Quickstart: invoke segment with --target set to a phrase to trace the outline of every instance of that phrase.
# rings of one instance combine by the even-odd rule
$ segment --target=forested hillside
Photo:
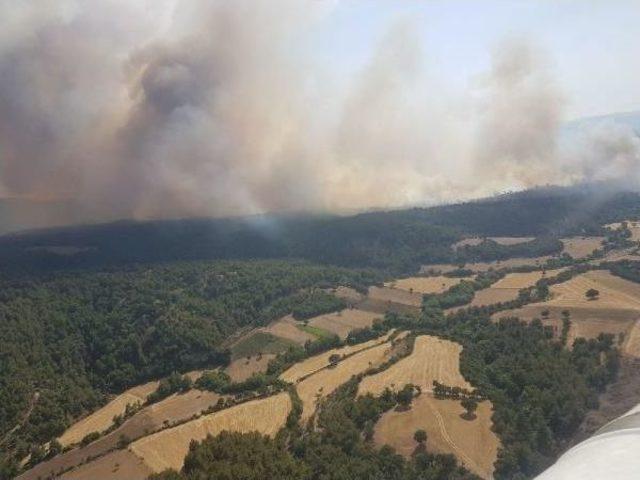
[[[204,219],[140,222],[121,222],[99,225],[53,229],[0,237],[0,265],[4,271],[22,272],[128,264],[138,262],[208,259],[303,258],[311,261],[350,267],[372,267],[397,273],[415,271],[424,263],[497,259],[518,256],[535,256],[559,253],[560,245],[552,239],[565,235],[602,233],[602,224],[640,216],[640,195],[633,193],[609,193],[602,189],[585,187],[581,189],[545,188],[455,205],[384,212],[374,212],[351,216],[274,216],[216,220]],[[488,248],[472,249],[460,257],[451,250],[450,245],[466,235],[501,235],[542,237],[537,242],[506,246],[487,245]]]
[[[167,375],[174,371],[186,371],[199,367],[221,365],[228,361],[228,353],[221,348],[222,341],[243,327],[262,325],[292,311],[314,311],[314,302],[325,300],[321,295],[299,295],[300,289],[345,285],[361,288],[380,279],[375,273],[314,265],[303,262],[253,261],[180,263],[123,269],[118,271],[59,274],[37,278],[1,281],[0,287],[0,432],[4,435],[24,418],[35,393],[40,392],[33,409],[11,442],[12,448],[23,451],[33,444],[41,444],[62,433],[72,419],[99,406],[108,392],[119,392],[130,386]]]

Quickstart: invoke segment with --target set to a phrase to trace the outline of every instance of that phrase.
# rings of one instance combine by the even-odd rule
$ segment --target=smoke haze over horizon
[[[390,11],[376,3],[305,0],[195,0],[187,3],[174,0],[25,1],[0,0],[0,11],[6,27],[0,36],[0,197],[69,202],[68,221],[234,215],[290,211],[338,211],[431,204],[481,197],[505,190],[587,181],[624,180],[635,187],[640,177],[640,139],[631,126],[603,121],[567,135],[563,126],[574,112],[591,111],[589,105],[577,109],[578,95],[546,39],[526,30],[497,30],[497,39],[482,46],[488,62],[468,72],[456,72],[439,59],[445,44],[430,43],[424,33],[437,29],[439,17],[411,15],[411,11]],[[331,51],[341,19],[354,11],[363,15],[375,11],[384,20],[368,28],[363,54],[355,37],[339,51]],[[463,32],[451,31],[449,48],[465,41]],[[639,50],[638,44],[620,53],[622,65]],[[601,65],[612,77],[622,73],[609,63]],[[466,2],[449,2],[452,16]],[[620,99],[632,111],[640,104]],[[639,65],[629,65],[629,75],[635,75]]]

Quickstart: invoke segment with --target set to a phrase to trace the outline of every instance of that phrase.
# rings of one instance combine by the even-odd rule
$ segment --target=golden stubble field
[[[180,470],[182,466],[190,444],[192,440],[201,441],[208,435],[216,435],[224,430],[240,432],[247,432],[256,431],[273,437],[284,424],[291,408],[290,396],[286,393],[281,393],[270,397],[245,403],[201,417],[195,420],[150,435],[134,442],[129,447],[130,451],[143,460],[144,464],[154,472],[159,472],[168,468]]]
[[[604,237],[573,237],[569,238],[560,239],[564,246],[563,252],[568,254],[575,259],[582,259],[592,254],[594,250],[601,248]]]
[[[537,318],[543,319],[543,323],[555,327],[556,332],[560,331],[562,323],[562,311],[566,310],[570,312],[571,324],[567,345],[571,346],[576,338],[595,338],[601,333],[610,333],[618,337],[621,333],[624,339],[622,346],[623,353],[634,356],[640,355],[640,340],[636,327],[637,321],[640,317],[640,285],[615,276],[604,270],[594,270],[577,276],[566,282],[550,287],[551,299],[547,301],[528,305],[520,309],[498,312],[492,317],[496,319],[515,316],[527,321]],[[592,287],[600,292],[598,300],[588,300],[584,293]],[[548,312],[546,320],[542,312]]]
[[[312,341],[316,339],[315,336],[298,328],[298,323],[290,314],[266,326],[261,328],[256,331],[262,331],[273,335],[282,338],[289,340],[302,345],[307,341]]]
[[[324,397],[330,394],[343,384],[350,380],[352,376],[365,372],[369,368],[376,366],[385,361],[392,350],[391,342],[386,342],[361,351],[341,361],[334,367],[322,369],[313,374],[296,384],[296,390],[303,404],[303,409],[301,421],[305,422],[315,413],[318,402]],[[299,372],[293,373],[288,371],[283,374],[283,379],[295,379]]]
[[[413,353],[380,373],[364,378],[360,383],[359,394],[379,395],[386,388],[399,389],[409,382],[422,388],[422,394],[415,398],[410,409],[405,411],[393,410],[385,413],[375,426],[374,439],[378,445],[390,445],[403,455],[409,456],[417,446],[412,436],[417,429],[424,429],[428,435],[428,450],[453,454],[472,471],[484,478],[491,478],[499,444],[498,438],[491,430],[492,405],[488,400],[480,403],[474,420],[466,420],[460,416],[465,411],[457,400],[438,400],[432,397],[431,391],[434,380],[452,386],[457,386],[471,390],[473,388],[460,373],[459,360],[462,347],[457,343],[431,336],[421,335],[416,338]]]
[[[465,420],[461,415],[465,411],[457,400],[438,400],[424,393],[413,400],[412,409],[405,411],[390,410],[383,415],[376,425],[374,433],[374,441],[378,446],[389,445],[395,448],[397,452],[407,457],[411,455],[417,446],[413,436],[415,430],[422,429],[427,432],[427,451],[455,455],[458,461],[471,471],[484,479],[491,479],[500,443],[496,435],[492,430],[492,407],[490,402],[486,401],[479,403],[475,420]]]
[[[365,311],[353,308],[348,308],[337,312],[318,316],[309,320],[309,325],[334,333],[344,340],[348,335],[353,330],[371,326],[376,319],[383,319],[384,315],[378,313]]]
[[[101,432],[108,429],[113,423],[114,416],[123,414],[128,404],[144,403],[149,395],[157,389],[159,382],[155,381],[134,387],[117,396],[103,407],[72,425],[58,439],[60,443],[64,446],[80,442],[87,434],[94,432]]]
[[[477,273],[504,268],[512,268],[526,266],[542,267],[553,256],[539,256],[541,257],[523,258],[518,257],[504,260],[500,260],[488,262],[465,263],[464,268]],[[451,264],[431,264],[421,266],[420,272],[424,274],[444,274],[456,270],[460,266]]]
[[[458,284],[463,280],[468,280],[472,277],[458,278],[453,278],[442,276],[436,276],[434,277],[410,277],[396,280],[392,282],[388,282],[385,286],[390,288],[422,294],[436,294],[441,293]]]
[[[459,358],[462,348],[459,344],[433,336],[421,335],[416,338],[413,351],[408,357],[402,359],[382,372],[364,378],[359,385],[359,395],[370,393],[377,396],[381,394],[387,387],[398,390],[408,383],[420,386],[424,390],[431,390],[435,380],[448,385],[472,389],[471,385],[461,375],[459,369]]]

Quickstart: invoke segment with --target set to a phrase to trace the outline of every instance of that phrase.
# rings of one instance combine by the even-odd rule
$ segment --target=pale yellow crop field
[[[296,386],[297,392],[303,403],[303,411],[301,419],[303,422],[311,417],[315,411],[319,400],[335,391],[339,386],[345,383],[353,376],[366,371],[368,369],[381,363],[386,359],[392,348],[391,344],[388,342],[365,350],[355,354],[339,362],[335,367],[323,369],[301,381]]]
[[[434,277],[410,277],[396,280],[384,285],[388,287],[422,294],[436,294],[441,293],[458,284],[463,280],[468,280],[472,277],[460,278],[453,278],[442,276],[436,276]]]
[[[246,432],[257,431],[263,434],[273,436],[285,423],[291,407],[290,396],[286,393],[281,393],[270,397],[241,404],[156,433],[140,439],[130,444],[130,450],[146,464],[152,471],[157,472],[170,468],[181,470],[191,440],[201,441],[208,435],[216,435],[224,430],[240,432]]]
[[[74,424],[70,427],[59,437],[58,441],[64,446],[80,442],[87,434],[94,432],[101,432],[108,429],[113,423],[114,416],[124,414],[127,404],[144,403],[149,395],[156,390],[158,386],[158,382],[150,382],[148,383],[134,387],[117,396],[103,407]]]
[[[417,445],[413,437],[415,430],[420,429],[427,431],[427,451],[455,455],[458,461],[471,471],[485,479],[491,479],[500,443],[498,438],[492,430],[492,404],[488,401],[481,402],[478,406],[475,420],[466,420],[460,416],[465,410],[460,406],[460,401],[452,400],[437,400],[424,393],[413,400],[411,408],[405,411],[392,410],[384,414],[376,424],[374,434],[374,441],[378,446],[389,445],[395,448],[397,452],[407,457],[411,456]]]
[[[567,253],[572,257],[576,259],[584,258],[592,254],[594,250],[601,248],[604,237],[573,237],[571,238],[567,238],[561,239],[564,246],[563,253]]]
[[[258,331],[262,331],[285,339],[290,340],[299,344],[304,344],[307,340],[312,341],[316,339],[315,336],[302,330],[297,326],[297,322],[290,314],[265,327],[258,329]]]
[[[293,365],[280,375],[280,379],[293,383],[298,381],[302,378],[326,367],[330,364],[329,359],[332,355],[347,356],[386,342],[393,331],[382,337],[358,344],[336,348],[308,358]]]
[[[414,349],[412,353],[381,372],[364,378],[359,384],[359,394],[370,393],[374,395],[379,395],[387,388],[398,390],[408,383],[419,385],[424,391],[432,389],[434,380],[450,386],[457,386],[468,389],[473,388],[461,375],[459,369],[459,359],[462,348],[459,344],[433,336],[421,335],[415,339]]]

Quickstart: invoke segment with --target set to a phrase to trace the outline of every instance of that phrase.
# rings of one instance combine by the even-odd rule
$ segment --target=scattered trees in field
[[[592,289],[588,289],[585,293],[585,296],[587,299],[592,301],[597,299],[601,293],[596,289],[590,288]]]

